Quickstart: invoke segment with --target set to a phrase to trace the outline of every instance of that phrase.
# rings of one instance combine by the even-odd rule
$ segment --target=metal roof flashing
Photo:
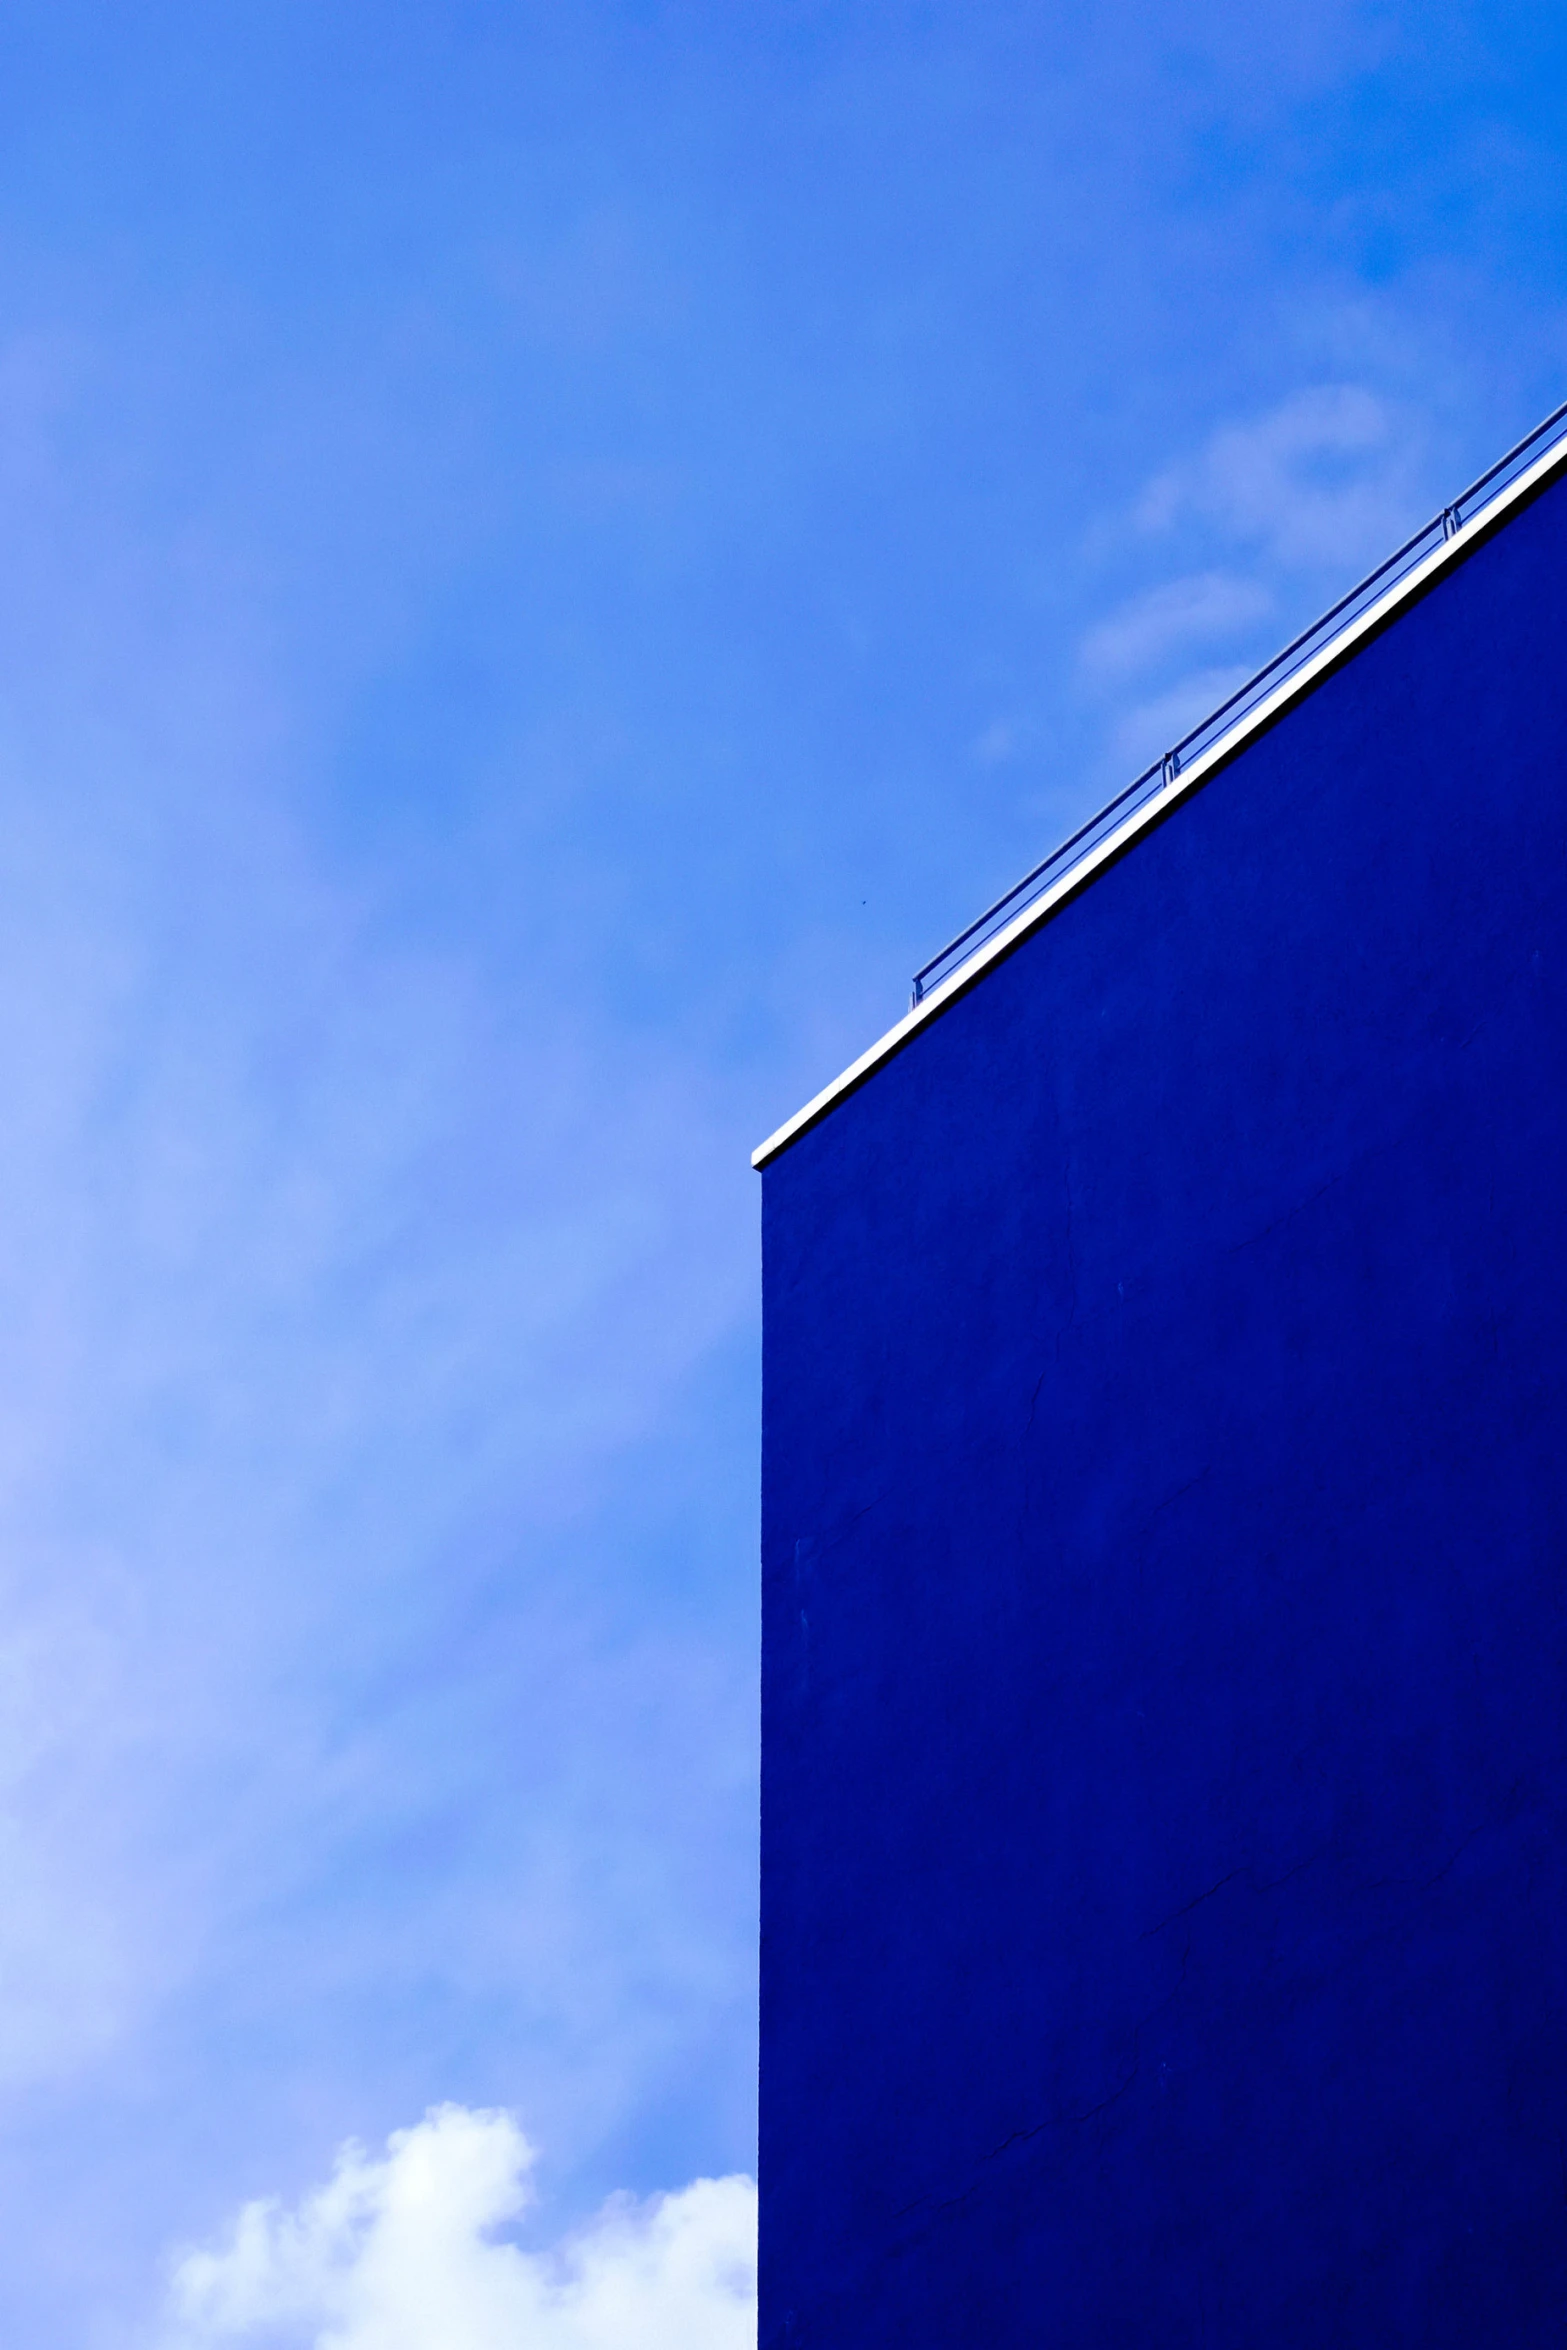
[[[864,1082],[1132,846],[1271,724],[1487,538],[1557,471],[1567,466],[1567,409],[1566,403],[1349,595],[1222,706],[1215,719],[1240,703],[1244,712],[1183,764],[1178,752],[1214,726],[1207,720],[1137,783],[1157,778],[1121,821],[1102,833],[1097,829],[1138,786],[1131,786],[990,911],[995,916],[1078,841],[1097,833],[1088,846],[922,994],[900,1020],[753,1151],[750,1164],[759,1171]],[[1305,645],[1426,538],[1439,530],[1442,536],[1383,592],[1359,609],[1259,699],[1248,698],[1295,649]],[[1544,451],[1468,517],[1462,507],[1554,427],[1559,429]],[[933,970],[991,919],[984,915],[924,970]]]

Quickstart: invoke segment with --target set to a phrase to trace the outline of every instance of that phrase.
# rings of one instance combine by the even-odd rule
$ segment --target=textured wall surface
[[[764,2350],[1097,2350],[1554,2345],[1567,2318],[1567,485],[1542,494],[769,1167],[764,1179],[766,1339],[762,2142]]]

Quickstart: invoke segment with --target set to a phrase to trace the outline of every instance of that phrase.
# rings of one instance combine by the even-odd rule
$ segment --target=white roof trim
[[[1259,732],[1401,606],[1469,552],[1482,528],[1492,525],[1567,459],[1567,453],[1559,441],[1363,612],[1179,774],[1166,783],[919,1002],[906,1015],[754,1150],[750,1162],[759,1171],[938,1015],[1023,938],[1046,921],[1063,899],[1076,893],[1136,837],[1153,826],[1249,738]]]

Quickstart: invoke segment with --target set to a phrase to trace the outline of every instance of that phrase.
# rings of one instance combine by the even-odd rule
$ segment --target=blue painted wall
[[[765,1292],[762,2182],[763,2350],[1087,2350],[1554,2346],[1567,2316],[1567,487],[1549,488],[768,1168],[764,1178]]]

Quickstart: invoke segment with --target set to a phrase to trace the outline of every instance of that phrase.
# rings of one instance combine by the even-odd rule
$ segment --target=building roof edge
[[[890,1029],[771,1134],[750,1155],[758,1172],[854,1091],[1081,890],[1254,738],[1447,570],[1454,568],[1556,471],[1567,465],[1567,446],[1558,440],[1464,524],[1335,634],[1306,662],[1208,747],[1145,800],[918,1002]]]

